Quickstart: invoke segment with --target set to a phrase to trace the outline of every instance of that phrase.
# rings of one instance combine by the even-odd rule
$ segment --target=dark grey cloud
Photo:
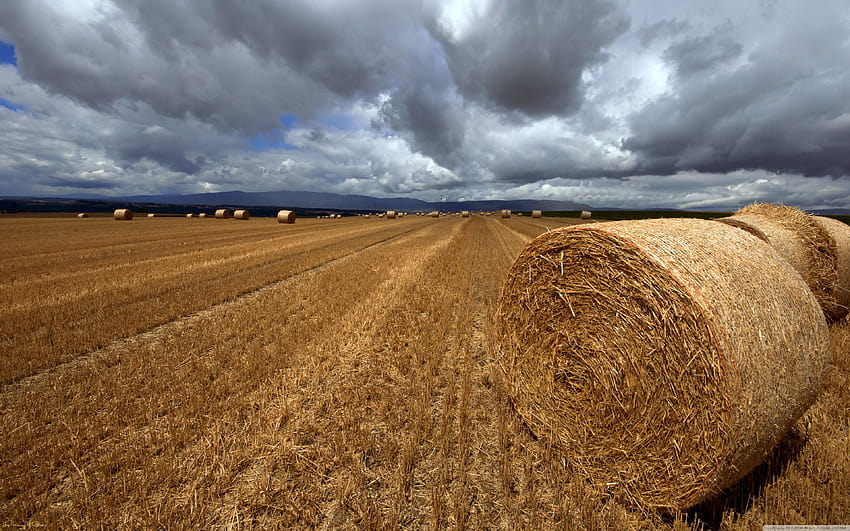
[[[845,176],[850,174],[850,159],[846,155],[850,139],[850,45],[846,37],[848,21],[836,11],[825,9],[807,18],[795,21],[776,36],[765,39],[752,49],[740,66],[724,69],[723,64],[740,53],[738,47],[722,38],[706,37],[680,41],[666,51],[665,58],[674,62],[679,75],[670,92],[654,100],[632,114],[629,122],[631,133],[622,146],[640,156],[637,173],[669,174],[685,170],[722,173],[743,169],[756,169],[809,176]]]
[[[435,22],[430,25],[433,33],[443,46],[449,66],[460,91],[465,97],[489,103],[504,111],[518,111],[530,116],[562,115],[575,111],[583,102],[582,74],[587,68],[605,61],[604,48],[629,28],[629,20],[620,3],[612,0],[518,0],[492,3],[462,35],[454,35],[452,29]]]
[[[637,30],[637,35],[639,43],[644,47],[648,47],[658,40],[674,37],[686,31],[691,28],[691,24],[684,20],[674,19],[661,20],[641,27]]]

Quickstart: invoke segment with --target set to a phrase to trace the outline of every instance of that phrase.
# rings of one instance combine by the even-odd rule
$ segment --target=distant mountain
[[[111,201],[125,201],[137,203],[154,203],[188,205],[255,206],[274,206],[294,208],[320,208],[344,210],[369,210],[380,211],[385,210],[420,211],[439,210],[453,212],[465,210],[497,210],[506,208],[514,210],[586,210],[591,209],[589,205],[568,201],[534,200],[504,200],[453,202],[430,202],[407,198],[380,198],[362,195],[346,195],[330,193],[299,191],[279,191],[257,192],[228,191],[223,192],[177,195],[151,195],[110,198]]]

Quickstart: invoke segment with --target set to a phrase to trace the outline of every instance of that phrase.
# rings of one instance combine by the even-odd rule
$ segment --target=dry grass
[[[478,217],[430,225],[414,215],[408,222],[387,225],[307,220],[281,235],[275,224],[201,224],[190,228],[171,218],[149,224],[0,219],[2,243],[12,250],[0,262],[2,289],[8,289],[5,272],[22,283],[65,277],[48,264],[60,263],[84,280],[113,271],[115,282],[144,283],[144,268],[176,274],[194,257],[232,257],[216,267],[228,271],[245,254],[267,255],[269,268],[231,278],[250,294],[237,298],[226,281],[192,284],[195,292],[207,291],[194,313],[146,333],[118,332],[120,339],[89,355],[72,354],[76,339],[60,340],[40,354],[51,356],[51,369],[2,387],[0,403],[0,519],[6,527],[90,528],[485,529],[758,529],[761,523],[846,523],[850,519],[849,404],[850,400],[850,326],[832,325],[832,360],[824,393],[767,462],[721,497],[674,517],[631,511],[565,469],[558,452],[529,433],[503,394],[490,346],[495,302],[509,265],[530,238],[531,222]],[[188,294],[170,286],[147,300],[156,312]],[[71,325],[74,315],[57,312],[53,321],[60,330]],[[41,300],[35,288],[20,292],[21,300]],[[152,265],[171,258],[170,268],[156,270]],[[288,262],[285,255],[301,244],[299,255]],[[136,271],[129,264],[150,259]],[[189,283],[197,271],[180,278]],[[97,334],[97,325],[81,325]]]

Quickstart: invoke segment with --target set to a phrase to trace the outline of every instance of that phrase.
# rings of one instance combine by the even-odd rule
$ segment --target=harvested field
[[[633,510],[580,478],[558,450],[530,433],[508,402],[492,350],[493,319],[503,280],[512,261],[534,235],[580,220],[452,216],[438,223],[421,216],[408,216],[393,223],[365,223],[352,216],[331,224],[305,218],[283,232],[274,218],[241,223],[188,223],[178,218],[123,224],[95,216],[83,223],[73,218],[0,218],[0,287],[5,304],[0,311],[0,457],[0,519],[6,527],[390,529],[452,528],[501,529],[759,529],[762,523],[850,523],[850,413],[850,324],[845,320],[830,326],[831,360],[824,391],[764,463],[728,491],[691,510],[669,516]]]

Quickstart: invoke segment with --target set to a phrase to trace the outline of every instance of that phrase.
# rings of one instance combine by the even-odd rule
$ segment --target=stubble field
[[[160,218],[118,222],[105,218],[0,218],[0,451],[0,525],[7,527],[111,528],[538,529],[761,529],[761,524],[850,524],[850,323],[830,326],[832,362],[823,394],[768,460],[729,492],[689,512],[676,515],[645,513],[610,499],[571,471],[568,460],[534,437],[514,415],[501,387],[492,347],[492,319],[506,270],[526,243],[544,230],[579,220],[483,217],[300,220],[294,225],[280,225],[271,219],[232,220]]]

